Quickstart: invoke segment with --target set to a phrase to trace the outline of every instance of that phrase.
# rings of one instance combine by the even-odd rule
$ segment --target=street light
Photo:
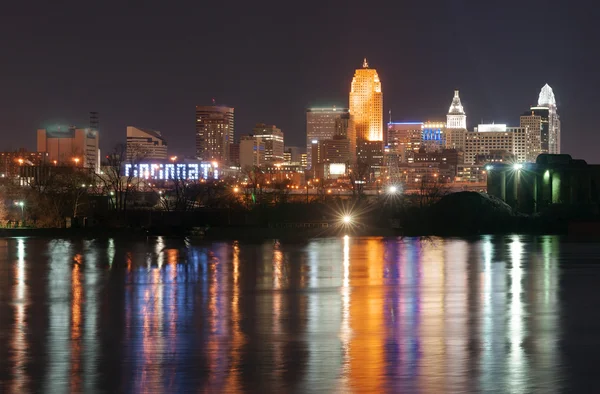
[[[177,156],[173,156],[169,158],[171,159],[170,160],[173,162],[175,162],[177,160]]]
[[[78,164],[80,160],[80,159],[76,157],[77,158],[73,158],[73,162],[74,161],[76,166],[78,166]]]
[[[388,193],[391,194],[396,194],[398,192],[398,188],[395,186],[393,185],[388,188]]]

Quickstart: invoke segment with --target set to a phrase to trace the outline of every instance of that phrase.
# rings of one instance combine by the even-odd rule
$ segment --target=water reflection
[[[484,236],[477,240],[344,238],[316,240],[305,244],[288,244],[270,241],[257,245],[230,242],[194,244],[166,238],[143,240],[69,240],[13,239],[0,244],[0,335],[8,340],[0,342],[0,392],[46,391],[51,392],[171,392],[194,391],[227,392],[300,392],[311,391],[336,392],[519,392],[568,390],[572,372],[564,362],[574,356],[561,350],[558,343],[578,343],[575,335],[566,338],[562,294],[573,294],[574,285],[566,286],[576,270],[560,270],[562,252],[577,252],[558,238],[558,237]]]

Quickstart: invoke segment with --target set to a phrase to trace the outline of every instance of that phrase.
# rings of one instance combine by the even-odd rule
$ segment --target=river
[[[412,392],[431,393],[484,392],[537,393],[599,391],[600,333],[600,244],[558,237],[508,235],[473,238],[328,238],[298,243],[190,242],[167,238],[129,239],[77,239],[19,238],[0,239],[0,393],[125,392],[290,392]]]

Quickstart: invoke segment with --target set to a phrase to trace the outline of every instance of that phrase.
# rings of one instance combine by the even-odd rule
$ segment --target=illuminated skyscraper
[[[447,116],[445,135],[445,144],[446,148],[464,151],[466,142],[466,135],[467,131],[466,127],[466,115],[459,96],[459,91],[455,90],[454,96],[450,107]]]
[[[336,135],[342,135],[347,133],[347,126],[349,115],[347,108],[326,107],[324,108],[308,108],[306,111],[306,126],[308,163],[312,164],[312,141],[330,140]]]
[[[561,125],[557,110],[555,98],[552,88],[547,84],[541,89],[538,100],[538,105],[531,108],[521,116],[521,126],[526,126],[539,131],[541,144],[540,153],[560,154]]]
[[[454,96],[447,116],[447,120],[446,129],[466,129],[466,115],[459,96],[459,91],[455,90]]]
[[[349,102],[350,120],[348,130],[348,138],[352,141],[351,149],[356,149],[356,145],[362,141],[381,141],[383,146],[383,100],[381,84],[376,70],[369,68],[366,58],[364,60],[362,69],[356,69],[351,85],[351,89],[349,97]]]
[[[230,146],[234,141],[234,108],[219,106],[196,106],[196,156],[199,160],[210,161],[215,160],[221,163],[227,163],[230,155]]]

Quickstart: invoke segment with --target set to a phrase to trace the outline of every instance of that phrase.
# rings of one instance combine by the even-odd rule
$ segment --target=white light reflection
[[[342,343],[343,361],[342,360],[343,366],[340,372],[342,377],[341,387],[347,389],[349,384],[348,379],[350,368],[350,346],[352,330],[350,324],[350,237],[346,234],[343,238],[343,272],[341,293],[342,301],[342,319],[340,327],[340,339]]]
[[[522,300],[522,284],[524,273],[522,265],[523,250],[524,246],[518,234],[511,237],[510,250],[511,263],[510,278],[510,308],[508,338],[510,344],[508,361],[507,387],[510,387],[510,392],[515,393],[526,392],[527,388],[526,381],[528,374],[524,350],[522,346],[525,335],[524,318],[525,314],[524,307]]]
[[[109,266],[109,268],[112,268],[114,262],[115,252],[115,245],[114,240],[115,239],[111,238],[108,241],[107,254],[107,258]]]
[[[15,269],[15,285],[13,297],[13,302],[15,306],[14,331],[13,339],[11,345],[13,353],[13,366],[12,373],[13,377],[12,381],[13,385],[10,391],[16,393],[22,393],[27,392],[28,377],[25,370],[27,357],[27,340],[26,336],[27,332],[26,312],[27,302],[27,294],[25,262],[25,253],[24,240],[20,237],[17,241],[17,263]]]
[[[98,265],[97,267],[98,249],[93,245],[93,241],[86,241],[86,253],[84,258],[85,264],[85,301],[84,308],[85,312],[83,341],[85,350],[84,355],[83,364],[84,392],[92,392],[96,390],[98,349],[98,329],[97,320],[99,311],[98,304],[98,294],[96,293],[98,286]],[[109,250],[112,242],[113,254],[114,257],[114,242],[111,238],[109,241]]]
[[[48,337],[47,341],[48,345],[47,353],[49,357],[45,386],[48,392],[56,393],[63,392],[69,392],[69,380],[71,362],[70,358],[71,314],[72,246],[71,242],[66,240],[54,240],[48,244],[49,266],[47,283],[48,287],[49,316]]]

